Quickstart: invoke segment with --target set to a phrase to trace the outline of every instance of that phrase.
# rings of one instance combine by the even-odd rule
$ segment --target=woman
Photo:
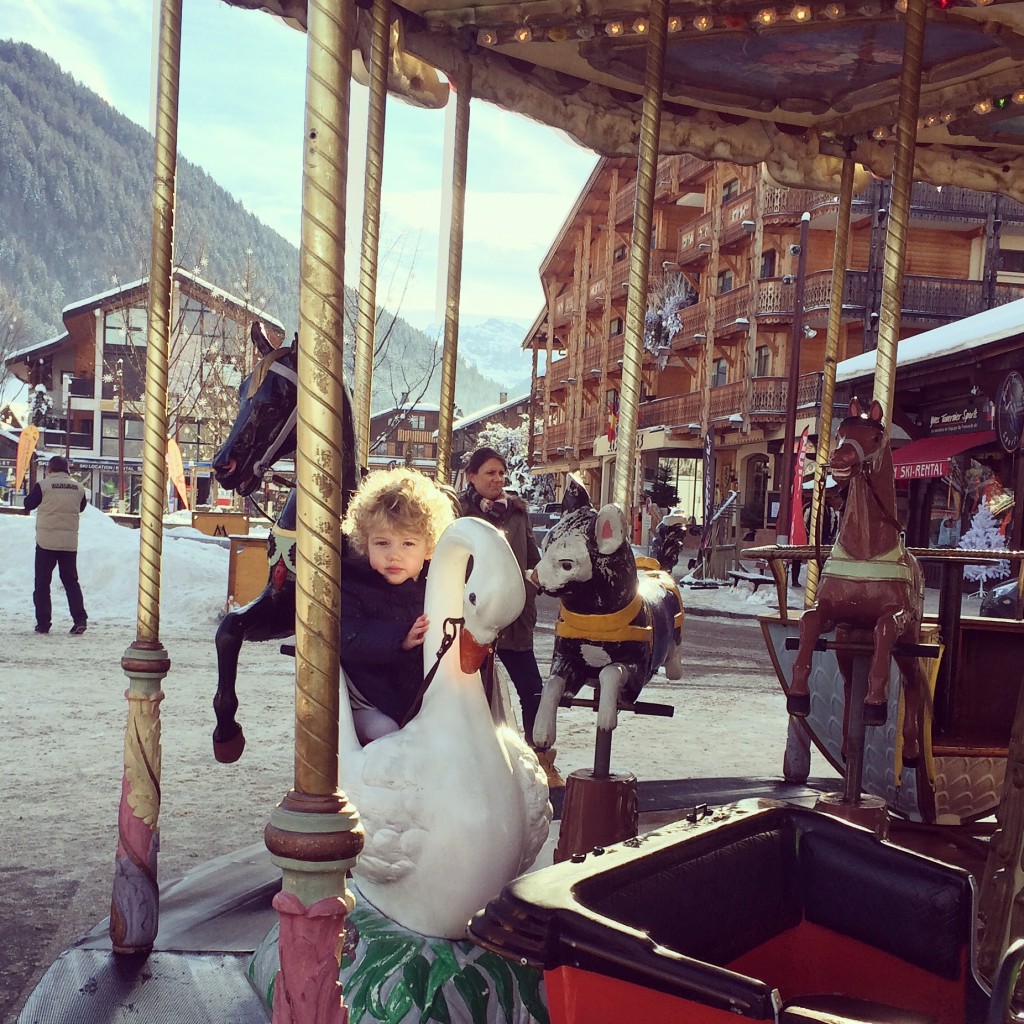
[[[505,492],[507,465],[503,456],[493,448],[481,447],[472,453],[465,468],[468,486],[460,496],[462,515],[484,519],[503,531],[521,569],[526,572],[538,564],[540,555],[534,540],[528,509],[522,500]],[[528,743],[533,747],[533,727],[540,700],[542,681],[533,648],[533,635],[537,617],[535,588],[528,583],[526,587],[526,603],[522,614],[500,634],[495,643],[496,652],[517,691],[521,707],[524,732]],[[555,750],[537,753],[548,776],[549,788],[565,785],[554,765]]]

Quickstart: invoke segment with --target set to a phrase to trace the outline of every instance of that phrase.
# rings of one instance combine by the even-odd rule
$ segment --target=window
[[[762,252],[760,272],[759,277],[762,279],[771,278],[776,276],[777,260],[777,253],[773,248]]]
[[[613,253],[613,262],[621,262],[626,258],[627,252],[627,246],[623,244],[615,249]]]
[[[123,422],[124,426],[124,457],[128,459],[141,460],[142,456],[143,422],[139,419],[124,418]],[[113,457],[118,457],[118,416],[104,414],[101,421],[101,455]]]
[[[722,358],[715,361],[713,367],[710,385],[713,388],[721,387],[727,383],[728,375],[728,364],[726,359]]]
[[[738,179],[732,179],[723,186],[722,195],[722,204],[723,206],[738,196],[740,188]]]
[[[770,375],[771,369],[771,354],[769,346],[759,346],[755,349],[754,370],[753,376],[757,377],[761,377]]]
[[[106,311],[104,318],[104,347],[134,345],[138,347],[145,347],[147,340],[147,311],[145,307],[136,307],[135,306]]]
[[[412,413],[407,418],[407,423],[408,429],[415,430],[422,430],[426,429],[426,416],[421,413]]]
[[[611,320],[609,333],[610,337],[616,337],[622,335],[624,331],[624,320],[620,317],[616,317]]]
[[[734,280],[732,270],[724,270],[718,273],[717,282],[717,293],[721,295],[732,291],[734,287]]]

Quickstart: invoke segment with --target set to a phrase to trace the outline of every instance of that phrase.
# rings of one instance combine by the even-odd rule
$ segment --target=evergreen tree
[[[504,457],[507,467],[506,484],[528,503],[534,502],[536,496],[537,484],[528,466],[528,448],[527,425],[525,415],[519,427],[511,427],[495,422],[488,423],[479,433],[476,443],[477,447],[487,446],[492,448]]]
[[[973,516],[970,526],[961,538],[958,546],[962,549],[991,551],[1006,550],[1005,539],[998,529],[998,522],[983,502]],[[964,568],[965,579],[979,582],[978,598],[983,595],[985,582],[1001,579],[1009,575],[1010,569],[1008,560],[1001,560],[991,565],[969,565]]]

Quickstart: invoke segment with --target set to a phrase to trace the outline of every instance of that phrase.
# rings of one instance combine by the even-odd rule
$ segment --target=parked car
[[[980,604],[979,615],[987,617],[993,617],[1018,618],[1017,609],[1017,579],[1013,579],[992,587],[984,593]]]

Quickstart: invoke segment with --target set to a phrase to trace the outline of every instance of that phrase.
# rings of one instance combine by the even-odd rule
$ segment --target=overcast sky
[[[184,0],[178,146],[183,157],[200,166],[263,221],[297,245],[300,226],[301,158],[305,80],[305,36],[265,14],[238,10],[218,0]],[[490,315],[513,318],[528,326],[543,303],[537,267],[595,163],[596,156],[555,131],[478,101],[472,104],[462,292],[463,315],[468,323]],[[153,10],[145,0],[22,0],[18,3],[0,3],[0,37],[27,42],[49,54],[60,66],[136,122],[149,126]],[[418,251],[409,288],[401,304],[403,315],[418,327],[438,322],[435,312],[444,112],[418,110],[393,99],[388,105],[382,228],[385,244],[399,240],[406,249]],[[354,85],[348,256],[358,258],[361,186],[365,154],[365,89]]]

